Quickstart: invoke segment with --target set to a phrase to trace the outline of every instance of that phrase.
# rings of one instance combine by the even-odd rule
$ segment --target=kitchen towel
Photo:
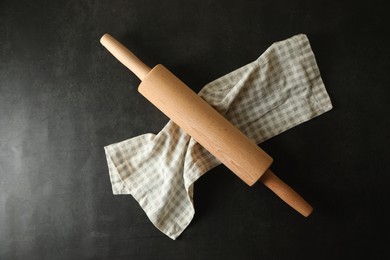
[[[300,34],[286,40],[274,43],[256,60],[207,84],[198,94],[241,131],[258,144],[278,134],[325,112],[331,109],[332,105],[324,85],[313,53],[306,35]],[[220,164],[218,160],[189,136],[174,123],[170,120],[165,127],[157,134],[150,133],[139,136],[117,143],[106,146],[105,150],[113,194],[131,194],[138,202],[154,225],[170,238],[175,239],[182,233],[192,220],[195,212],[193,201],[193,192],[194,182],[212,168]]]

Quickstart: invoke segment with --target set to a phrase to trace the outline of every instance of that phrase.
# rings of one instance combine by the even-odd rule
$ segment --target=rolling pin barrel
[[[138,89],[140,93],[165,114],[174,122],[237,175],[250,186],[254,184],[270,166],[272,162],[272,158],[262,150],[252,141],[241,132],[220,114],[188,87],[162,65],[156,65],[150,72],[141,83]]]
[[[138,91],[188,134],[192,137],[246,183],[250,186],[260,179],[266,186],[272,190],[283,200],[292,207],[303,215],[308,216],[312,212],[312,208],[308,203],[286,184],[273,174],[269,169],[273,159],[233,125],[162,65],[158,65],[151,69],[141,61],[125,47],[108,34],[105,34],[101,39],[101,43],[121,62],[138,76],[142,81],[138,89]]]

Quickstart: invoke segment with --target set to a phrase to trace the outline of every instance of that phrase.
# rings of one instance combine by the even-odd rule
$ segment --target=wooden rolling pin
[[[129,50],[108,34],[104,34],[100,41],[118,60],[135,74],[141,81],[138,91],[180,127],[246,183],[251,186],[259,179],[285,202],[305,217],[309,216],[313,209],[305,200],[286,184],[277,177],[269,168],[272,163],[273,159],[213,108],[162,65],[158,65],[151,69],[140,60]]]

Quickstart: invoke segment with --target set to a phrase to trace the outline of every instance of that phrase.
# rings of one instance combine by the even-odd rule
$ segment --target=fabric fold
[[[276,135],[325,112],[332,108],[331,102],[321,78],[315,58],[306,35],[300,34],[283,41],[274,43],[255,61],[209,83],[198,94],[241,131],[258,144]],[[175,240],[190,223],[194,215],[193,194],[193,186],[195,181],[212,168],[221,163],[170,120],[165,127],[156,135],[152,134],[145,134],[121,142],[106,146],[105,149],[112,188],[114,194],[131,194],[138,202],[154,225],[165,234]]]

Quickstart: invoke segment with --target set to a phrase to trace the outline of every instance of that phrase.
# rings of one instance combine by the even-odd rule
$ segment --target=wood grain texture
[[[138,90],[145,97],[198,142],[207,150],[217,158],[248,185],[253,185],[272,164],[272,158],[221,115],[180,80],[162,65],[156,65],[144,79],[140,85]]]

